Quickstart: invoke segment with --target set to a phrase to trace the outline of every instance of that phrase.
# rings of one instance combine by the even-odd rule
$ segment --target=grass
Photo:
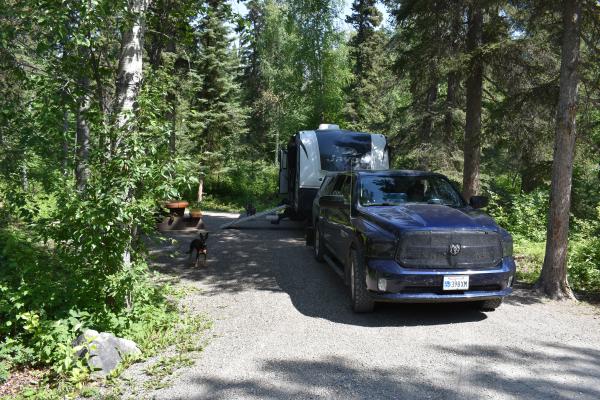
[[[545,251],[545,242],[539,242],[521,238],[515,236],[514,241],[514,255],[517,267],[516,277],[518,281],[529,284],[533,284],[538,278],[542,267]]]

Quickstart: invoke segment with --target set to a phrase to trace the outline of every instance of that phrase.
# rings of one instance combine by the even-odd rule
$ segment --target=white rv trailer
[[[384,135],[349,131],[340,129],[338,125],[330,124],[320,124],[317,130],[301,131],[293,135],[287,144],[287,148],[280,151],[279,193],[287,198],[290,207],[291,217],[295,219],[304,219],[311,214],[313,200],[326,174],[333,171],[347,171],[353,169],[383,170],[389,168],[390,155],[386,137]]]

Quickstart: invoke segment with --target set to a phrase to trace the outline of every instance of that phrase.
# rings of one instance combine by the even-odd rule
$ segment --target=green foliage
[[[514,240],[514,254],[517,267],[517,280],[530,284],[537,282],[543,263],[545,252],[545,241],[532,241],[518,237]]]
[[[543,241],[545,239],[549,201],[548,192],[543,190],[537,190],[531,193],[523,193],[512,195],[502,197],[499,193],[489,191],[490,199],[489,212],[501,226],[508,230],[515,236],[521,237],[527,240],[536,241]]]
[[[546,224],[548,208],[548,195],[546,191],[538,190],[528,194],[505,195],[504,197],[495,192],[490,192],[491,199],[488,211],[496,220],[503,227],[513,234],[514,240],[514,251],[518,266],[517,275],[518,279],[533,284],[539,276],[545,255]],[[596,215],[585,219],[575,218],[569,241],[568,278],[572,287],[577,290],[587,292],[600,292],[600,207],[596,206]]]
[[[212,197],[208,198],[206,204],[201,204],[200,208],[220,208],[224,210],[242,210],[249,201],[258,209],[268,208],[278,202],[278,167],[263,161],[253,161],[241,160],[234,163],[229,167],[207,177],[206,190]]]
[[[597,218],[593,220],[584,221],[580,221],[577,232],[572,237],[569,252],[569,278],[575,287],[581,290],[592,292],[596,292],[600,291],[600,205],[596,206]]]
[[[197,112],[197,118],[202,121],[203,126],[198,132],[194,132],[194,150],[210,154],[220,153],[220,160],[232,157],[238,148],[239,140],[246,131],[246,120],[248,110],[241,105],[240,88],[236,80],[237,66],[239,62],[231,51],[228,25],[232,17],[230,4],[224,0],[207,0],[207,7],[198,24],[198,43],[202,48],[197,64],[197,73],[200,78],[192,104],[192,108]],[[208,164],[214,166],[214,159]]]
[[[275,159],[279,148],[294,132],[309,128],[316,128],[320,122],[339,122],[343,124],[346,99],[345,90],[352,78],[348,60],[348,49],[345,43],[346,36],[339,26],[338,19],[341,3],[337,0],[299,1],[252,0],[248,2],[249,16],[240,23],[240,33],[245,103],[251,108],[250,131],[241,141],[248,145],[246,150],[247,158]]]

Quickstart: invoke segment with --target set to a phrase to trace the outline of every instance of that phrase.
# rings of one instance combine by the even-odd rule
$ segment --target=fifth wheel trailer
[[[317,130],[300,131],[291,137],[286,148],[280,151],[279,193],[285,198],[290,207],[290,216],[295,219],[304,219],[311,214],[312,202],[327,172],[358,170],[384,170],[389,169],[390,156],[387,140],[384,135],[351,131],[340,129],[338,125],[330,124],[321,124]]]

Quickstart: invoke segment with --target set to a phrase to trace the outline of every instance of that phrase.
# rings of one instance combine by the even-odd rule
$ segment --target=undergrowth
[[[34,396],[38,398],[64,398],[84,387],[90,373],[85,360],[78,358],[72,345],[75,338],[88,328],[107,332],[136,341],[144,357],[153,356],[160,350],[173,345],[183,346],[181,337],[193,337],[209,325],[206,320],[179,309],[177,303],[181,290],[167,284],[158,283],[158,277],[150,273],[145,262],[138,261],[131,267],[135,269],[129,276],[93,276],[94,270],[83,268],[81,272],[63,261],[52,243],[34,240],[34,236],[27,228],[13,224],[0,229],[0,264],[2,268],[0,279],[0,385],[9,379],[11,371],[18,369],[40,369],[44,371],[44,375],[38,386],[27,388],[22,396]],[[112,279],[136,279],[129,284],[133,301],[131,307],[121,307],[116,297],[122,293],[110,291]],[[101,268],[95,274],[102,274]]]
[[[514,252],[517,265],[517,278],[521,281],[528,283],[534,283],[538,278],[544,261],[547,218],[549,201],[547,191],[539,190],[528,194],[506,195],[502,196],[494,192],[490,192],[491,201],[488,211],[502,227],[506,229],[513,235],[514,243]],[[600,293],[600,205],[597,205],[595,215],[588,215],[585,219],[572,217],[571,222],[571,227],[569,239],[568,264],[568,277],[570,285],[577,291],[585,293]]]

